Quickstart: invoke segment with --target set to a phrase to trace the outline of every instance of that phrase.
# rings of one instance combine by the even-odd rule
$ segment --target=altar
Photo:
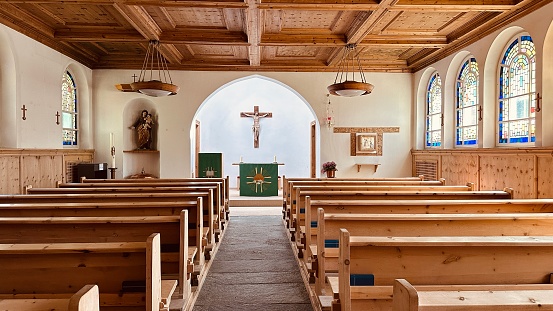
[[[278,196],[278,165],[285,165],[282,163],[278,163],[274,162],[270,163],[248,163],[240,162],[232,165],[239,165],[239,186],[240,196]]]

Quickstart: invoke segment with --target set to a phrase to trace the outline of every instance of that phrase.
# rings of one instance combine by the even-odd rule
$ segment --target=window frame
[[[70,86],[74,93],[74,111],[64,110],[64,103],[63,88],[62,90],[61,113],[62,111],[61,121],[62,131],[61,135],[63,148],[79,148],[79,140],[80,140],[78,127],[79,123],[78,102],[78,90],[77,85],[73,76],[69,70],[65,70],[65,71],[62,77],[62,89],[63,87],[63,80],[68,80],[64,77],[67,76],[72,85]],[[64,133],[66,131],[72,131],[74,139],[74,143],[65,144]],[[72,127],[65,127],[64,115],[67,115],[68,113],[73,121]]]
[[[480,101],[479,91],[480,81],[480,75],[478,63],[473,55],[468,55],[462,62],[458,72],[455,86],[454,121],[455,126],[454,135],[454,144],[455,148],[478,148],[480,142],[479,129],[481,120],[480,115],[482,107]],[[476,92],[475,105],[459,107],[460,103],[460,91],[461,87],[460,84],[465,82],[461,76],[466,71],[476,77],[475,79],[476,83]],[[463,144],[467,140],[459,140],[459,129],[476,126],[476,138],[473,144]],[[470,125],[463,125],[459,124],[459,115],[460,111],[464,115],[471,107],[475,107],[474,112],[474,117],[475,123]],[[475,63],[475,67],[471,65]],[[459,141],[463,143],[458,144]]]
[[[444,130],[444,108],[443,91],[443,87],[442,80],[438,72],[436,70],[430,77],[427,84],[425,96],[425,124],[424,141],[425,149],[438,149],[443,148],[444,142],[444,138],[443,134]],[[439,131],[440,135],[440,140],[439,145],[433,145],[429,144],[429,134],[434,132],[438,132],[438,130],[432,130],[428,128],[432,116],[437,116],[435,115],[439,115],[440,121],[440,127]],[[431,102],[430,98],[432,85],[435,80],[437,82],[440,90],[440,112],[430,114]]]
[[[502,51],[501,58],[499,61],[497,75],[496,115],[495,134],[495,147],[532,147],[536,146],[537,134],[536,122],[538,117],[535,110],[536,106],[536,98],[537,94],[536,87],[536,55],[537,51],[532,38],[528,33],[520,33],[510,38],[509,42]],[[528,79],[528,92],[512,96],[509,94],[504,95],[502,90],[503,84],[503,79],[502,74],[503,68],[507,67],[508,71],[511,71],[511,66],[514,62],[507,64],[504,63],[511,53],[512,48],[517,48],[516,54],[512,59],[516,59],[518,55],[529,56],[520,49],[522,41],[527,41],[531,42],[534,53],[532,57],[528,58],[529,74],[526,78]],[[517,98],[526,98],[528,104],[527,117],[523,118],[507,120],[501,120],[502,112],[502,102],[507,102],[511,99]],[[517,120],[523,120],[528,119],[528,141],[516,142],[518,141],[510,141],[511,137],[502,138],[500,135],[504,124],[511,124]],[[532,122],[534,126],[534,140],[532,141],[531,133],[532,129]],[[505,93],[511,93],[510,88]],[[507,138],[507,142],[500,141]]]

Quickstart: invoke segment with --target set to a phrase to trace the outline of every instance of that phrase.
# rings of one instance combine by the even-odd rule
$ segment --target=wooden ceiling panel
[[[335,11],[283,11],[282,18],[282,29],[320,29],[331,30],[333,23],[337,18],[339,12]]]
[[[194,57],[204,58],[205,57],[235,57],[234,49],[230,46],[211,45],[191,45],[190,48]]]
[[[93,26],[97,25],[104,26],[121,26],[116,22],[114,21],[113,16],[103,5],[65,4],[50,4],[42,3],[40,4],[30,5],[43,14],[53,17],[64,22],[64,26],[68,27],[75,26]]]
[[[226,28],[225,22],[222,9],[212,8],[178,8],[170,7],[166,9],[168,13],[177,26],[192,27],[219,28]]]
[[[276,53],[275,57],[278,58],[284,57],[305,58],[312,58],[316,57],[319,53],[320,48],[313,47],[293,46],[291,47],[279,47],[276,49]]]
[[[411,32],[422,33],[420,32],[429,33],[439,33],[440,29],[451,21],[457,18],[460,13],[456,12],[404,12],[396,18],[392,23],[390,23],[386,29],[391,32],[405,32],[403,33]]]
[[[160,40],[161,50],[172,69],[201,70],[335,71],[339,60],[339,52],[347,42],[358,44],[364,71],[411,72],[419,70],[455,52],[527,14],[541,8],[552,0],[293,0],[115,0],[0,0],[0,22],[92,68],[134,69],[141,66],[149,40]]]
[[[407,49],[403,48],[393,48],[371,47],[361,48],[359,53],[359,57],[361,61],[368,61],[377,59],[380,60],[388,60],[393,61],[401,59],[401,55],[405,53]]]

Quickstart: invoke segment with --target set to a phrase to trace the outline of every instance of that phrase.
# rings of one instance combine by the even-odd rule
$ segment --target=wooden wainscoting
[[[515,198],[553,198],[553,148],[502,149],[500,148],[488,149],[438,150],[411,150],[414,177],[422,174],[428,176],[432,167],[436,168],[436,178],[446,178],[446,185],[465,184],[469,182],[475,182],[477,190],[500,190],[506,187],[513,187]]]
[[[55,187],[56,181],[68,182],[72,181],[73,166],[79,163],[89,163],[93,162],[94,156],[94,150],[72,149],[0,149],[0,194],[21,194],[24,187],[28,185],[35,187]]]

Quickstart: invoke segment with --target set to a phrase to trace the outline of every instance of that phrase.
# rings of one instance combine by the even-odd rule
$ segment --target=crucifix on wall
[[[249,117],[253,118],[253,123],[252,128],[254,139],[254,148],[259,148],[259,136],[260,126],[259,119],[262,118],[272,118],[272,113],[270,112],[259,112],[259,106],[254,106],[254,111],[252,112],[241,112],[240,115],[242,117]]]

